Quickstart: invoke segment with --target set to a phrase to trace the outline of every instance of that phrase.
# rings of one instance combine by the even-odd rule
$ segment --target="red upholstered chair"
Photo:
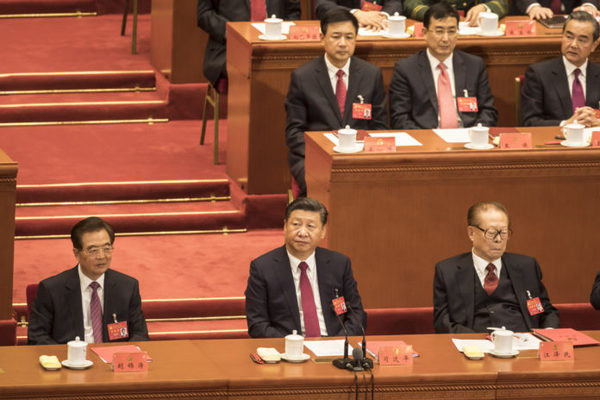
[[[26,290],[27,313],[27,319],[29,320],[31,309],[33,302],[35,299],[37,295],[38,285],[36,282],[35,284],[31,284],[27,285]]]
[[[213,109],[214,133],[213,153],[214,151],[213,161],[215,165],[219,163],[218,144],[219,113],[219,106],[220,94],[226,94],[228,89],[228,81],[224,78],[220,78],[214,87],[211,83],[208,84],[204,107],[202,115],[202,127],[200,144],[204,146],[204,142],[206,130],[206,126],[208,115],[208,106],[210,105]]]
[[[561,328],[570,328],[578,330],[600,330],[600,311],[594,309],[590,303],[564,303],[560,304],[553,304],[559,310],[560,324]]]
[[[434,333],[433,318],[433,307],[412,307],[408,308],[392,308],[366,309],[367,317],[367,327],[366,334],[371,335],[413,334],[427,334]]]

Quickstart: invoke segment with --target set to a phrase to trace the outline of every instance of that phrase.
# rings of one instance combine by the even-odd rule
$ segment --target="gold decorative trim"
[[[126,204],[138,204],[161,203],[174,203],[197,202],[220,201],[227,201],[231,199],[231,196],[208,196],[210,197],[184,198],[151,199],[127,200],[118,200],[96,201],[78,201],[56,202],[19,203],[15,203],[17,207],[27,207],[50,206],[63,206],[86,205],[103,205]]]
[[[64,183],[42,184],[21,184],[17,185],[17,188],[31,188],[54,187],[70,187],[93,186],[116,185],[137,185],[160,184],[172,184],[195,183],[222,183],[229,182],[228,179],[218,178],[220,179],[210,179],[166,180],[135,181],[112,181],[90,182]]]
[[[172,231],[139,232],[116,233],[117,237],[141,236],[164,235],[180,235],[203,234],[222,234],[226,235],[230,233],[243,233],[247,232],[247,228],[242,228],[230,229],[226,227],[221,229],[207,230]],[[21,236],[15,236],[14,240],[43,239],[63,239],[70,238],[70,234],[58,234],[54,235]]]
[[[246,319],[246,315],[224,315],[222,316],[217,316],[195,317],[188,317],[166,318],[146,318],[146,322],[191,322],[198,321],[221,320],[237,320]]]
[[[136,87],[116,88],[100,88],[78,89],[57,89],[35,90],[24,90],[4,91],[0,91],[0,95],[21,95],[44,94],[61,94],[84,93],[102,93],[125,92],[151,92],[156,91],[156,87],[144,87],[134,86]]]
[[[119,214],[101,214],[95,215],[101,218],[114,217],[124,217],[169,216],[184,216],[207,215],[229,214],[242,213],[238,210],[224,210],[220,211],[193,211],[171,212],[143,213]],[[34,220],[56,220],[63,219],[86,218],[90,215],[65,215],[63,216],[34,216],[16,217],[15,221]]]
[[[0,18],[43,18],[66,17],[82,17],[97,16],[97,12],[87,12],[75,11],[77,12],[53,13],[35,13],[13,14],[0,14]]]
[[[160,335],[170,334],[171,335],[196,334],[213,333],[238,333],[247,332],[247,329],[217,329],[213,330],[205,330],[183,331],[179,331],[149,332],[149,336]]]
[[[84,106],[88,105],[92,106],[121,105],[142,105],[165,104],[165,101],[161,100],[148,100],[128,101],[123,100],[119,101],[105,101],[83,102],[71,102],[49,103],[34,103],[12,104],[8,104],[0,105],[0,109],[26,108],[39,107],[49,107],[72,106]]]
[[[151,124],[158,123],[164,123],[169,122],[168,118],[154,118],[150,117],[143,119],[133,119],[111,120],[93,120],[71,121],[55,121],[33,122],[12,122],[0,123],[0,127],[22,127],[45,126],[76,125],[88,125],[111,124],[122,124],[145,123]]]
[[[154,74],[154,70],[93,70],[89,71],[66,71],[44,72],[24,72],[4,73],[0,73],[0,78],[4,78],[22,76],[26,77],[35,76],[68,76],[79,75],[83,76],[90,75],[113,75],[134,74],[145,73]]]

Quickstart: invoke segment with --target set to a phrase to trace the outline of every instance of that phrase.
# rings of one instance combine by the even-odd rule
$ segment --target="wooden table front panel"
[[[15,220],[16,184],[17,170],[17,163],[10,159],[10,157],[0,149],[0,221],[2,221],[0,225],[0,320],[8,320],[13,318],[12,300],[13,278],[14,244]]]
[[[461,144],[447,144],[431,131],[409,131],[424,146],[398,148],[398,153],[378,154],[334,154],[331,142],[319,133],[308,133],[306,150],[308,195],[324,202],[329,211],[327,246],[350,256],[364,305],[369,308],[423,306],[432,306],[434,265],[439,261],[471,250],[471,243],[467,236],[466,214],[469,206],[478,201],[489,200],[502,202],[509,209],[513,233],[506,250],[536,257],[541,266],[545,283],[552,302],[587,302],[599,260],[596,249],[596,232],[600,219],[595,211],[600,197],[600,153],[596,148],[572,149],[547,146],[530,150],[510,150],[472,151],[464,149]],[[533,128],[534,143],[538,146],[555,135],[557,128]]]

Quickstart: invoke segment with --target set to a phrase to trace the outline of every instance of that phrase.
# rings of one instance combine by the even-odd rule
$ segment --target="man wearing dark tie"
[[[285,245],[269,252],[252,261],[246,291],[246,312],[249,336],[257,338],[272,337],[283,337],[295,330],[307,337],[332,336],[343,336],[345,332],[335,312],[344,303],[348,312],[339,313],[349,335],[361,335],[366,326],[366,318],[353,274],[349,258],[337,252],[317,247],[326,232],[327,210],[319,201],[301,196],[288,205],[284,222]]]
[[[429,7],[425,15],[423,32],[428,48],[420,51],[412,56],[396,62],[390,86],[390,107],[391,127],[395,129],[421,129],[471,127],[480,123],[484,126],[495,126],[497,122],[497,115],[484,64],[482,59],[455,49],[458,33],[459,16],[454,8],[446,2],[439,2]]]
[[[523,14],[527,15],[532,19],[540,20],[541,19],[551,18],[556,14],[569,14],[574,11],[585,11],[594,16],[599,16],[600,14],[598,10],[600,3],[596,0],[519,0],[514,1],[518,14]]]
[[[147,326],[142,312],[138,281],[133,278],[109,268],[111,264],[115,236],[113,228],[99,217],[89,217],[77,223],[71,231],[73,252],[78,262],[77,266],[40,282],[38,288],[36,298],[32,306],[28,331],[28,344],[64,344],[78,337],[89,343],[95,343],[113,341],[137,341],[148,340]]]
[[[328,11],[336,7],[343,7],[351,11],[358,20],[360,27],[373,30],[381,30],[387,27],[388,17],[397,13],[402,14],[402,0],[315,0],[315,10],[317,18],[321,19]]]
[[[575,122],[582,124],[587,127],[600,126],[600,119],[596,118],[595,109],[599,107],[600,97],[600,65],[589,61],[589,55],[598,47],[599,29],[598,21],[588,13],[581,11],[577,11],[570,14],[564,27],[561,42],[561,49],[562,57],[547,60],[529,66],[526,72],[521,95],[521,105],[523,126],[562,126]]]
[[[288,158],[290,170],[300,189],[300,195],[306,195],[306,189],[304,165],[305,150],[304,131],[332,131],[349,126],[355,129],[367,129],[371,130],[386,129],[388,120],[385,89],[380,68],[361,59],[353,56],[358,28],[358,21],[347,9],[335,8],[325,14],[321,22],[321,40],[326,55],[315,58],[292,72],[289,88],[285,102],[287,115],[286,132],[286,141],[289,149]],[[371,113],[353,112],[356,110],[370,108]]]
[[[488,332],[488,327],[504,327],[515,332],[525,332],[535,328],[559,328],[559,313],[551,304],[542,281],[542,273],[536,260],[528,256],[505,252],[507,243],[511,234],[509,215],[505,207],[498,202],[481,202],[470,206],[467,217],[467,234],[473,245],[472,251],[445,260],[435,265],[434,290],[434,325],[436,333]]]

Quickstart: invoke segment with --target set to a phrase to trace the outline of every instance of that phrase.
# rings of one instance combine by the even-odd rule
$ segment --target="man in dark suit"
[[[564,27],[561,45],[562,57],[548,60],[532,65],[527,69],[521,95],[521,105],[523,126],[562,126],[575,122],[582,124],[587,127],[600,126],[600,120],[596,117],[594,109],[598,108],[600,100],[600,65],[590,62],[589,55],[598,47],[599,28],[597,20],[586,12],[578,11],[570,14]]]
[[[141,307],[141,300],[137,280],[119,272],[110,269],[115,234],[111,226],[100,218],[90,217],[77,223],[70,232],[74,254],[79,263],[76,267],[44,280],[39,283],[37,295],[32,307],[28,331],[28,344],[64,344],[78,336],[81,340],[91,343],[114,341],[135,341],[148,340],[148,331]]]
[[[590,301],[594,308],[600,310],[600,273],[598,273],[595,279],[592,290],[590,296]]]
[[[559,313],[551,304],[542,281],[542,274],[536,259],[527,256],[511,253],[505,253],[507,242],[511,233],[508,212],[504,206],[495,202],[479,202],[470,207],[467,218],[468,226],[468,235],[473,244],[472,251],[440,262],[435,266],[434,289],[434,326],[437,333],[488,332],[487,327],[504,327],[515,332],[524,332],[536,328],[559,328]]]
[[[267,17],[274,15],[280,18],[288,20],[300,20],[300,5],[299,0],[261,0],[263,9],[257,11],[255,4],[258,0],[198,0],[197,12],[198,26],[209,34],[209,40],[207,44],[204,60],[204,75],[215,87],[218,80],[227,76],[226,67],[226,22],[231,21],[262,21]]]
[[[396,129],[423,129],[469,127],[480,123],[484,126],[495,126],[497,122],[497,115],[484,64],[482,59],[455,49],[458,33],[458,14],[448,3],[440,2],[429,7],[425,15],[423,32],[428,47],[410,57],[396,62],[390,86],[390,106],[391,128]]]
[[[246,313],[249,333],[251,337],[259,338],[268,337],[283,337],[295,331],[308,337],[329,336],[344,336],[344,329],[339,322],[335,309],[348,308],[346,313],[338,312],[343,321],[349,335],[361,335],[366,326],[366,317],[352,272],[349,258],[337,252],[317,247],[326,232],[327,211],[321,202],[301,196],[288,205],[284,222],[285,245],[269,252],[252,261],[246,291]]]
[[[306,194],[304,163],[305,151],[304,132],[334,130],[349,126],[355,129],[387,129],[386,93],[380,68],[365,61],[353,56],[358,25],[356,18],[347,9],[335,8],[327,13],[321,21],[322,41],[326,54],[313,60],[293,71],[285,103],[287,113],[286,140],[289,149],[288,160],[291,173],[298,184],[302,195]],[[360,103],[373,109],[368,117],[361,114],[354,119],[353,110]]]
[[[387,28],[387,18],[395,13],[402,14],[402,0],[335,0],[315,0],[315,11],[318,19],[322,19],[327,12],[332,9],[338,7],[342,7],[352,12],[357,19],[361,27],[373,30],[381,30]]]
[[[598,0],[538,0],[517,0],[513,3],[516,9],[514,13],[527,15],[532,19],[540,20],[541,19],[552,18],[556,12],[556,14],[569,14],[574,11],[585,11],[594,16],[600,15],[598,9],[600,4]]]

